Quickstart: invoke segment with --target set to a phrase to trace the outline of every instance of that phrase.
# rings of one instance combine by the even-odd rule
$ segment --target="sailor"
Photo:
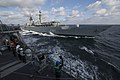
[[[14,41],[17,45],[19,42],[17,37],[15,37],[14,40]]]
[[[25,54],[22,47],[21,49],[20,47],[20,55],[22,62],[26,63],[26,58]]]
[[[22,60],[22,55],[21,57],[20,52],[22,50],[19,45],[17,48],[16,46],[16,51],[18,55],[19,60]]]
[[[61,75],[61,71],[63,66],[64,61],[62,56],[58,56],[58,60],[57,58],[55,65],[55,70],[56,80],[60,80]]]
[[[8,49],[10,52],[10,43],[7,37],[4,42],[5,45]]]
[[[16,53],[18,53],[20,46],[19,44],[16,44]]]
[[[35,72],[39,73],[40,66],[39,61],[39,59],[37,55],[32,55],[32,64],[35,71]]]
[[[61,56],[59,56],[60,60],[61,65],[60,63],[60,69],[62,69],[64,61],[63,62],[63,57]]]
[[[12,40],[10,43],[11,48],[13,52],[13,54],[16,58],[16,45]]]
[[[61,69],[60,64],[62,64],[58,61],[56,61],[56,64],[54,69],[55,69],[56,80],[60,80],[61,74]]]
[[[0,50],[0,55],[1,57],[2,53]]]

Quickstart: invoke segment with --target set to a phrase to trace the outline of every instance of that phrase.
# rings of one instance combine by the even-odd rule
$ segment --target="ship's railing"
[[[45,58],[42,60],[35,60],[31,61],[32,64],[34,68],[34,70],[40,73],[40,71],[41,71],[47,67],[47,66],[51,66],[52,68],[54,65],[52,61],[48,56],[49,55],[45,55]],[[74,73],[72,68],[70,67],[69,69],[64,67],[63,67],[62,71],[73,77],[74,78],[58,78],[61,80],[78,80],[82,79],[78,76],[80,76],[79,73],[74,76],[73,75]],[[37,76],[38,77],[42,79],[51,80],[55,80],[56,78],[55,77],[41,76],[36,75],[32,74],[32,75],[24,73],[14,72],[17,74],[31,77],[34,79],[35,77],[35,80]],[[69,64],[70,66],[72,65],[70,64]],[[50,64],[51,65],[49,65],[49,64]],[[76,72],[77,72],[77,71],[76,70]],[[34,73],[34,72],[33,71],[33,73]]]
[[[51,60],[48,56],[49,55],[43,55],[46,57],[42,60],[38,60],[38,57],[36,56],[35,55],[36,59],[37,60],[32,60],[31,63],[33,65],[34,71],[36,71],[40,73],[40,72],[48,66],[51,66],[53,67],[54,65]],[[13,72],[16,74],[19,74],[20,75],[32,77],[34,79],[35,78],[37,80],[36,78],[38,78],[48,80],[56,80],[56,77],[52,77],[44,76],[35,75],[33,71],[33,74],[29,74],[17,72]],[[74,78],[58,78],[61,80],[81,80],[77,77],[72,77]],[[72,74],[72,68],[71,70],[68,70],[70,74],[67,73],[67,74],[71,76],[71,75]],[[62,71],[64,71],[63,68]],[[51,65],[49,65],[49,64],[50,64]]]
[[[8,32],[14,31],[21,30],[20,25],[15,25],[11,24],[13,25],[0,24],[0,31],[1,33],[6,32],[7,32],[10,31]]]

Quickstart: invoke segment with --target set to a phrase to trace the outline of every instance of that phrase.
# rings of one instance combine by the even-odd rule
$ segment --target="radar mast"
[[[28,25],[33,25],[33,19],[30,13],[30,16],[29,21],[30,19],[30,24]]]
[[[39,19],[41,25],[41,18],[42,14],[40,9],[39,14]]]

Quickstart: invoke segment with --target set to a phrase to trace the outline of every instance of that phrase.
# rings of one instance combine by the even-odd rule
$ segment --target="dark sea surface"
[[[29,46],[37,52],[39,52],[54,53],[49,56],[53,58],[56,54],[55,54],[56,52],[63,56],[64,60],[64,68],[63,70],[67,72],[69,74],[65,68],[69,68],[69,65],[71,65],[73,70],[74,71],[72,75],[75,76],[77,71],[78,73],[79,71],[79,76],[81,79],[79,80],[120,80],[120,26],[114,26],[96,36],[95,38],[85,38],[67,37],[61,37],[47,36],[37,35],[39,34],[25,33],[28,35],[23,35],[24,40],[27,44]]]

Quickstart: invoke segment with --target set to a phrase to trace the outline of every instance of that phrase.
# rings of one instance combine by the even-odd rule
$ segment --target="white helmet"
[[[16,45],[19,47],[20,47],[20,45]]]
[[[24,51],[27,55],[28,54],[32,53],[31,49],[27,49]]]
[[[18,49],[22,51],[24,49],[22,48]]]

